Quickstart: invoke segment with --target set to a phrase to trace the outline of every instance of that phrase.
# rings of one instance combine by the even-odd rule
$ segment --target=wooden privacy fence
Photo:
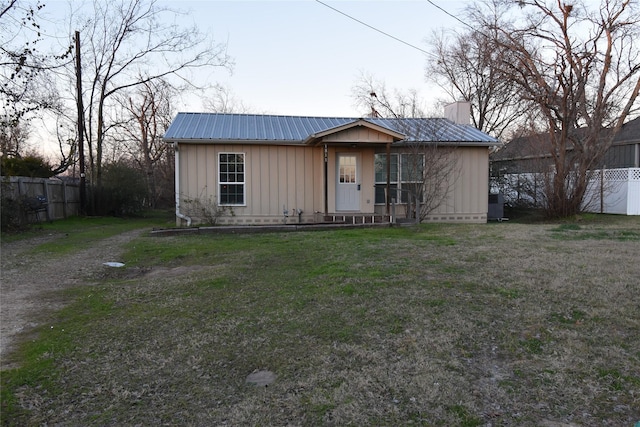
[[[26,210],[29,222],[39,221],[45,218],[49,220],[62,219],[79,214],[80,204],[80,197],[79,184],[67,182],[57,179],[20,177],[2,177],[2,197],[22,202],[21,204]],[[36,204],[40,199],[40,209]]]

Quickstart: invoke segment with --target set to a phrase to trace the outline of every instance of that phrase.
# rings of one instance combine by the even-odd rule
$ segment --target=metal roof
[[[468,125],[458,125],[446,119],[436,118],[387,119],[376,118],[313,117],[244,114],[202,113],[186,113],[182,112],[177,115],[163,137],[166,142],[193,142],[236,141],[301,143],[312,135],[363,120],[406,136],[406,141],[479,143],[493,145],[498,140]]]
[[[405,118],[397,119],[369,118],[365,120],[396,131],[405,135],[408,142],[472,142],[497,144],[498,140],[479,130],[470,125],[457,124],[447,119],[441,118]]]

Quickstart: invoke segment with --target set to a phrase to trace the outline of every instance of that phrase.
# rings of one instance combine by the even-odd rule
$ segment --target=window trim
[[[247,206],[247,156],[246,152],[234,152],[225,151],[217,153],[217,187],[218,185],[217,198],[218,206],[242,207]],[[242,155],[243,161],[243,181],[229,182],[222,182],[221,177],[221,155]],[[243,203],[222,203],[222,184],[243,185]]]
[[[402,177],[403,170],[402,169],[402,156],[415,155],[421,156],[423,159],[423,172],[424,174],[425,160],[425,153],[408,153],[397,152],[391,153],[391,157],[395,156],[397,168],[396,181],[391,178],[390,185],[396,185],[396,194],[400,196],[397,197],[396,204],[407,204],[407,201],[403,201],[403,197],[402,184],[412,184],[419,183],[419,181],[413,180],[403,180]],[[374,153],[374,187],[386,186],[386,181],[377,181],[375,175],[375,160],[376,156],[382,156],[386,162],[386,153]],[[384,205],[387,201],[380,202],[376,202],[374,198],[374,205]]]

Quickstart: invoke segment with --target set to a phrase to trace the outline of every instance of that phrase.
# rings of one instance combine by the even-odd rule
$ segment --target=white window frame
[[[246,152],[225,152],[227,151],[217,153],[217,164],[218,198],[218,206],[246,206],[247,196],[246,198],[247,188],[247,157]],[[221,158],[224,155],[242,155],[243,161],[243,169],[242,173],[243,179],[242,181],[222,181]],[[222,203],[222,187],[224,184],[237,185],[242,185],[243,193],[242,191],[243,203]],[[237,174],[237,171],[233,172]]]

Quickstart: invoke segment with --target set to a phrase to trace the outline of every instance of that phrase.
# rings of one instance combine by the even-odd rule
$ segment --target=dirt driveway
[[[66,303],[55,291],[83,284],[92,285],[96,277],[111,267],[107,267],[102,264],[111,261],[118,261],[123,251],[123,245],[141,234],[144,230],[134,230],[101,240],[87,249],[62,256],[50,256],[46,254],[33,254],[32,249],[42,243],[64,237],[52,234],[1,244],[0,285],[0,369],[7,369],[12,366],[6,356],[11,352],[19,334],[45,322],[49,315]]]

